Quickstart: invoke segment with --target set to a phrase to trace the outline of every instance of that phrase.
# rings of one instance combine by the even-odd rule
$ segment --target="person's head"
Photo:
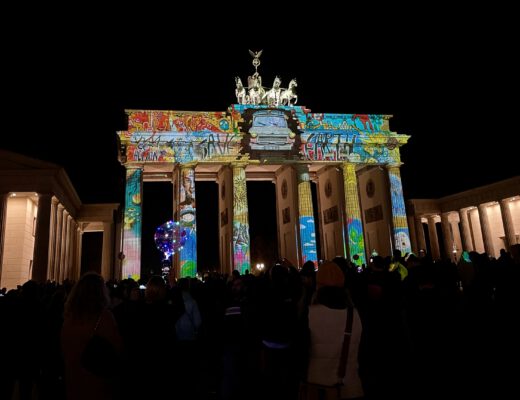
[[[325,261],[319,268],[316,275],[316,283],[318,288],[323,287],[338,287],[343,288],[345,283],[345,276],[339,266],[335,263],[330,261]]]
[[[166,300],[167,292],[165,283],[164,279],[160,276],[154,274],[149,280],[146,285],[145,294],[145,301],[148,303],[155,303],[160,302]]]
[[[97,273],[91,271],[84,274],[74,286],[71,291],[65,304],[65,314],[70,317],[76,319],[88,319],[98,316],[103,310],[109,306],[110,302],[108,291],[102,276]]]

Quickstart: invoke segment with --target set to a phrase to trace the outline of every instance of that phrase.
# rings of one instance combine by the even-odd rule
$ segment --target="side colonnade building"
[[[103,244],[101,260],[98,270],[106,280],[120,275],[120,271],[116,271],[117,264],[114,250],[117,248],[115,216],[120,204],[82,204],[65,170],[60,166],[0,149],[0,286],[11,290],[31,279],[39,282],[52,281],[61,282],[66,279],[77,280],[82,272],[81,264],[82,254],[82,235],[86,232],[103,232]]]
[[[512,178],[438,199],[413,199],[407,201],[408,222],[411,233],[411,242],[413,251],[417,253],[421,249],[426,251],[435,259],[449,259],[457,262],[463,251],[483,253],[487,253],[490,257],[499,258],[501,249],[509,251],[513,245],[520,243],[520,175]]]

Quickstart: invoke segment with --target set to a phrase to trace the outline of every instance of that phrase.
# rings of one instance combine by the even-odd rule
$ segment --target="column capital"
[[[356,165],[355,163],[347,162],[342,162],[340,166],[344,171],[346,170],[355,171]]]
[[[234,161],[230,163],[231,167],[234,168],[245,168],[248,164],[249,166],[249,161],[244,161],[238,160],[240,161]]]
[[[198,162],[196,161],[191,161],[191,162],[179,164],[181,169],[193,169],[197,166]]]
[[[57,205],[59,210],[62,211],[65,209],[64,205],[58,201]]]
[[[386,164],[383,166],[388,170],[400,170],[400,167],[404,164],[401,162],[398,163]]]
[[[479,213],[480,213],[487,209],[488,208],[488,204],[486,203],[482,203],[477,206],[479,211]]]

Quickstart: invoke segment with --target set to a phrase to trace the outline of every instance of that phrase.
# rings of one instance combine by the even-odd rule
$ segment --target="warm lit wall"
[[[7,204],[7,209],[5,233],[5,241],[3,258],[1,287],[6,287],[12,289],[30,279],[32,271],[31,271],[34,248],[34,241],[33,230],[35,222],[37,207],[33,201],[26,197],[9,197]]]
[[[276,177],[277,222],[279,242],[279,254],[281,258],[286,258],[294,265],[299,265],[297,242],[298,214],[298,208],[297,197],[298,193],[296,179],[296,175],[294,169],[290,167],[286,167],[279,172]],[[287,186],[284,199],[282,190],[284,180]]]
[[[370,255],[375,250],[381,256],[388,256],[392,254],[391,241],[391,222],[392,220],[387,170],[376,167],[369,167],[358,172],[358,186],[361,203],[361,210],[365,236],[365,246]],[[382,218],[376,221],[370,222],[366,221],[367,211],[380,206],[382,213]],[[373,194],[370,198],[366,187],[370,179],[373,183]]]
[[[331,259],[337,256],[345,257],[345,250],[343,236],[343,219],[344,211],[342,208],[344,202],[343,197],[342,173],[332,166],[319,174],[318,190],[320,221],[322,237],[321,251],[323,259]],[[336,221],[327,223],[327,219],[326,215],[328,211],[330,217],[330,210],[337,206],[338,217]],[[327,185],[329,185],[329,191],[327,191]]]

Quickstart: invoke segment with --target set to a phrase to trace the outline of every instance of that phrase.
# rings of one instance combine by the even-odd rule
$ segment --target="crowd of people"
[[[520,245],[514,245],[511,255],[504,250],[496,261],[483,254],[471,253],[456,264],[450,261],[434,262],[425,255],[402,257],[398,251],[391,257],[374,256],[366,268],[359,269],[348,260],[339,257],[318,266],[309,261],[298,269],[284,259],[257,275],[234,272],[229,276],[218,273],[205,273],[202,280],[184,277],[171,286],[161,276],[152,276],[145,283],[128,280],[104,282],[100,275],[89,271],[76,282],[38,284],[31,280],[15,290],[2,291],[0,299],[3,373],[0,398],[41,399],[297,399],[302,381],[329,386],[340,385],[341,398],[429,398],[457,395],[464,398],[487,394],[488,398],[494,398],[514,382],[507,360],[517,351],[520,259]],[[107,340],[121,359],[110,375],[101,377],[85,368],[81,356],[94,333]],[[348,313],[352,313],[352,327],[344,377],[337,376]]]

